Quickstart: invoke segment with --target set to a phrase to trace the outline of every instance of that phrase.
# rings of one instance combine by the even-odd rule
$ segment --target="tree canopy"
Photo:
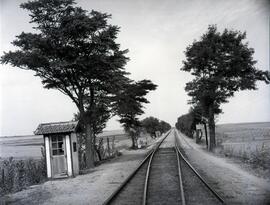
[[[142,125],[146,131],[148,133],[152,136],[155,137],[155,132],[159,130],[160,126],[159,125],[159,119],[158,119],[154,117],[150,116],[151,117],[148,117],[144,119],[141,121]]]
[[[127,50],[121,50],[119,44],[115,42],[119,30],[118,26],[108,24],[108,20],[112,15],[95,11],[88,12],[80,7],[75,6],[74,0],[36,0],[21,4],[21,8],[29,10],[31,19],[30,23],[34,24],[34,28],[35,32],[31,33],[22,32],[12,43],[19,50],[6,52],[1,58],[1,63],[10,63],[13,67],[18,67],[22,69],[34,71],[35,75],[40,77],[45,88],[52,89],[56,89],[69,96],[76,105],[80,113],[80,121],[84,123],[86,128],[87,141],[86,145],[88,152],[86,156],[88,167],[93,166],[93,148],[92,131],[97,109],[104,108],[104,105],[110,105],[109,99],[114,96],[116,91],[121,90],[123,85],[128,79],[124,66],[128,60],[126,56]]]
[[[254,49],[249,47],[248,42],[245,41],[247,33],[238,31],[225,29],[221,34],[215,25],[210,25],[207,32],[203,35],[199,41],[194,41],[185,51],[186,58],[183,62],[183,66],[181,70],[189,72],[194,76],[194,79],[186,84],[185,90],[192,99],[188,102],[194,105],[200,105],[203,109],[203,114],[209,118],[210,136],[210,150],[215,146],[215,129],[214,114],[218,114],[222,112],[220,104],[228,102],[228,98],[233,96],[236,91],[243,90],[256,90],[256,81],[270,82],[270,77],[269,72],[260,70],[255,67],[256,61],[253,59]]]
[[[131,82],[125,86],[125,89],[119,91],[117,95],[116,94],[116,99],[114,103],[115,111],[116,113],[120,118],[119,122],[123,125],[125,130],[129,133],[132,139],[132,147],[135,148],[136,146],[136,138],[138,134],[138,128],[142,126],[139,120],[138,116],[144,113],[143,108],[143,104],[148,103],[150,102],[146,99],[146,94],[151,91],[156,89],[157,85],[153,84],[150,80],[140,80],[142,81],[135,82]]]
[[[171,125],[168,123],[162,120],[161,119],[160,124],[159,128],[160,126],[159,131],[162,133],[164,133],[171,129]]]
[[[171,125],[168,123],[162,120],[160,120],[157,118],[151,116],[146,118],[141,121],[142,126],[146,131],[148,133],[153,137],[156,137],[156,131],[160,131],[161,133],[165,133],[167,131],[171,129]]]
[[[120,27],[107,24],[107,20],[112,16],[95,11],[88,12],[79,7],[74,7],[74,1],[70,0],[40,0],[38,1],[30,1],[21,5],[22,8],[30,11],[31,22],[37,25],[34,29],[38,31],[35,33],[22,33],[13,41],[13,45],[17,46],[21,50],[11,51],[4,54],[1,59],[1,63],[9,63],[13,66],[28,70],[34,71],[36,76],[40,77],[45,88],[51,88],[59,90],[71,98],[80,110],[84,110],[87,105],[92,106],[90,102],[94,101],[94,96],[101,92],[109,93],[119,85],[115,78],[121,78],[125,75],[124,66],[128,59],[125,55],[128,50],[120,50],[120,45],[114,42]]]

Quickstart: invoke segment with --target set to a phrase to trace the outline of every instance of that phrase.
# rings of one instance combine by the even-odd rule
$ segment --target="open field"
[[[229,132],[238,131],[260,129],[266,129],[270,130],[270,122],[256,122],[252,123],[237,123],[219,124],[217,126],[217,131],[220,132]]]
[[[27,136],[16,136],[4,137],[0,137],[0,157],[3,158],[13,157],[18,159],[31,158],[41,158],[41,147],[42,147],[44,143],[43,138],[41,135],[29,135]]]
[[[42,135],[29,135],[27,136],[18,136],[0,137],[0,159],[8,158],[9,157],[13,157],[17,159],[33,158],[36,159],[41,158],[41,148],[44,144],[43,138]],[[121,130],[113,130],[111,131],[105,131],[101,134],[97,136],[97,140],[101,138],[103,138],[103,142],[105,146],[106,144],[106,139],[109,138],[114,138],[115,147],[119,150],[124,149],[131,147],[131,139]],[[149,143],[153,140],[150,136],[146,135],[142,136],[138,141],[142,140],[144,144]]]
[[[228,155],[240,157],[248,158],[253,155],[256,155],[264,153],[268,154],[270,157],[270,122],[263,122],[261,123],[251,123],[231,124],[227,124],[217,125],[216,131],[217,135],[217,140],[223,149],[224,153]]]

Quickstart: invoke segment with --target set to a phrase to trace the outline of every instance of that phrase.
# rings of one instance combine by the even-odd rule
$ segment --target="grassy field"
[[[218,144],[220,145],[221,151],[223,153],[227,156],[238,157],[242,158],[256,165],[259,165],[268,169],[270,169],[270,122],[265,122],[261,123],[251,123],[231,124],[227,124],[217,125],[216,132]]]
[[[229,124],[221,124],[216,126],[216,131],[217,139],[222,143],[237,143],[255,141],[266,141],[270,140],[270,122],[264,122],[262,123],[249,123]]]
[[[217,125],[217,131],[220,132],[226,132],[241,131],[246,130],[263,129],[270,129],[270,122],[256,122],[252,123],[242,123],[220,124]]]

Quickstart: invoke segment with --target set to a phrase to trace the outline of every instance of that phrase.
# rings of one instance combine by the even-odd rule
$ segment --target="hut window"
[[[64,155],[64,145],[63,138],[64,140],[63,136],[53,136],[52,139],[52,154],[55,155]]]

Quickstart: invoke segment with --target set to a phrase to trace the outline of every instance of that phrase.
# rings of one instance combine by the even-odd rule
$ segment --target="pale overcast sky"
[[[269,69],[269,16],[270,10],[269,1],[259,0],[229,0],[225,1],[209,0],[125,0],[78,0],[78,5],[88,10],[92,9],[112,14],[111,23],[122,27],[117,40],[121,45],[122,49],[129,49],[128,56],[130,60],[125,68],[131,73],[130,77],[136,80],[149,79],[158,85],[158,89],[147,96],[150,103],[145,106],[145,113],[141,118],[153,116],[169,122],[173,127],[178,116],[186,113],[190,107],[187,103],[188,97],[184,90],[185,83],[192,79],[191,74],[179,71],[185,57],[183,53],[188,45],[205,33],[209,24],[216,24],[221,32],[225,28],[247,31],[247,39],[255,51],[254,58],[258,60],[257,67],[263,70]],[[77,109],[68,97],[55,90],[48,90],[43,88],[39,78],[33,76],[33,72],[0,65],[0,135],[17,135],[32,134],[39,123],[44,122],[62,121],[71,120]],[[270,121],[270,86],[258,82],[258,91],[243,91],[238,93],[226,104],[222,106],[224,114],[220,115],[218,123]],[[20,0],[0,0],[1,4],[0,16],[1,18],[0,55],[5,51],[15,49],[10,43],[21,31],[32,32],[32,25],[28,23],[29,19],[27,12],[19,8],[20,3],[25,2]],[[115,119],[110,120],[106,129],[119,129],[120,125]]]

